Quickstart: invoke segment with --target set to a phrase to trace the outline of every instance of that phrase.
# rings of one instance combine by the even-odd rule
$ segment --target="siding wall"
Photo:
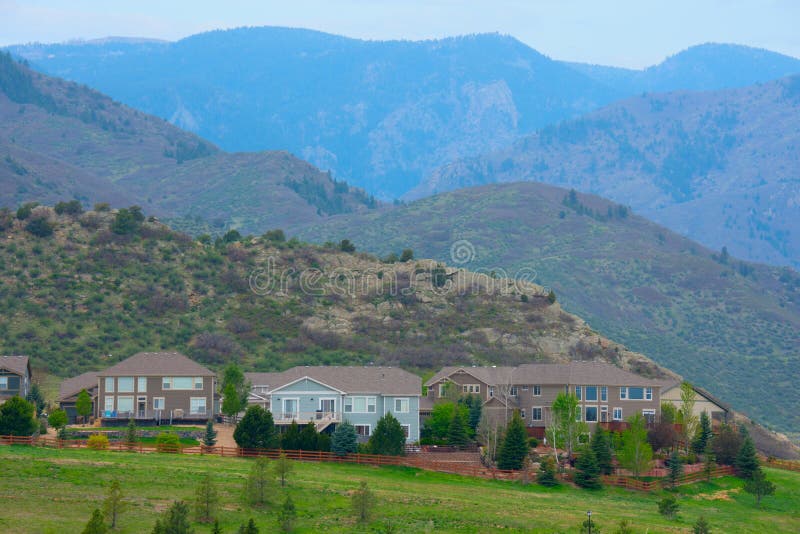
[[[146,400],[146,406],[145,419],[155,418],[153,399],[157,397],[164,397],[164,408],[161,412],[161,419],[168,419],[175,410],[183,410],[183,419],[198,419],[213,416],[214,402],[213,398],[215,379],[210,376],[203,377],[203,389],[182,390],[162,389],[163,377],[146,376],[147,382],[146,391],[139,391],[139,378],[134,376],[134,392],[120,393],[117,381],[118,377],[114,377],[115,381],[114,392],[106,392],[106,377],[99,377],[99,394],[96,404],[96,412],[99,417],[104,416],[106,397],[114,397],[114,410],[117,410],[119,396],[133,397],[134,412],[138,409],[138,399],[143,396]],[[204,397],[206,401],[206,414],[190,414],[190,399]]]

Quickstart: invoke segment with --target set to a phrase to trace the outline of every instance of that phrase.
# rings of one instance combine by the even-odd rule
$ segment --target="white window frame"
[[[394,398],[394,413],[409,413],[410,409],[410,399],[406,397],[401,398]],[[401,408],[398,408],[398,403],[400,403]],[[404,404],[406,409],[402,409]]]
[[[115,381],[114,377],[105,377],[105,388],[104,388],[106,393],[114,393],[115,391]]]
[[[136,386],[135,377],[131,376],[121,376],[117,378],[117,393],[134,393],[135,387]],[[129,381],[131,387],[129,387],[124,383]]]
[[[652,401],[653,398],[653,394],[652,387],[646,387],[644,393],[645,399],[643,400]]]
[[[154,411],[163,410],[165,409],[165,397],[153,397],[153,409]]]
[[[8,376],[0,376],[0,390],[7,390],[9,389],[8,382]]]
[[[510,396],[516,397],[517,395],[518,397],[518,390],[517,386],[511,386],[510,391],[509,390]]]
[[[523,385],[522,387],[522,391],[528,391],[529,387],[528,385]]]
[[[608,386],[600,386],[600,402],[607,402],[608,400]]]
[[[371,435],[371,424],[365,424],[355,424],[353,425],[356,432],[357,436],[364,437],[370,437]],[[360,434],[358,431],[359,427],[364,428],[364,426],[367,430],[367,434]]]
[[[647,400],[646,398],[647,394],[646,389],[648,388],[637,386],[630,386],[624,388],[625,392],[625,396],[623,398],[622,387],[620,391],[620,396],[621,400],[637,401],[641,402]],[[630,393],[630,388],[638,389],[642,389],[642,398],[631,398]]]
[[[609,410],[607,409],[610,408],[606,405],[602,405],[600,408],[600,417],[599,422],[607,422],[609,421],[608,414]],[[603,414],[606,414],[605,421],[603,421]]]
[[[135,413],[136,408],[135,403],[135,397],[132,395],[118,395],[117,398],[117,410],[118,414],[123,413]],[[127,402],[129,399],[131,408],[130,410],[121,410],[120,407],[121,401]]]
[[[584,390],[583,392],[584,396],[584,400],[587,402],[598,402],[599,396],[600,395],[599,388],[598,386],[584,386]],[[594,394],[595,399],[590,399],[588,395],[589,388],[594,388],[595,396]]]
[[[193,384],[193,389],[196,390],[203,390],[204,388],[204,378],[202,377],[194,377]]]
[[[291,418],[295,419],[299,418],[300,408],[300,397],[285,397],[281,399],[281,419],[287,419],[287,414],[291,414]],[[286,401],[296,401],[296,411],[292,412],[286,411]]]
[[[336,398],[334,397],[320,397],[318,403],[319,411],[324,413],[336,413]],[[322,404],[325,401],[333,401],[333,408],[334,409],[329,412],[324,412]]]
[[[495,389],[494,386],[489,386],[488,392],[489,398],[493,398],[494,396]]]
[[[446,391],[446,382],[442,382],[438,384],[438,397],[442,398],[443,397],[445,396]]]
[[[575,395],[578,400],[582,402],[583,398],[582,386],[575,386]]]
[[[143,393],[147,392],[147,377],[137,377],[137,382],[136,386],[137,388],[137,392]]]
[[[622,407],[615,407],[613,408],[612,417],[612,421],[622,421],[623,419],[623,411]],[[619,412],[619,415],[617,415],[617,412]]]
[[[589,405],[585,406],[584,411],[585,422],[590,423],[595,423],[599,422],[600,411],[597,405]],[[588,411],[591,407],[595,409],[595,416],[596,416],[595,420],[588,420]]]
[[[344,409],[345,413],[376,413],[377,407],[376,396],[367,396],[358,395],[354,396],[345,396]],[[355,399],[365,399],[365,411],[359,411],[355,410]],[[350,409],[348,412],[348,406]]]
[[[113,395],[109,396],[105,396],[104,401],[104,413],[107,412],[114,412],[115,408],[115,399]]]
[[[626,390],[629,388],[625,387],[620,387],[619,394],[620,401],[621,400],[628,400],[627,395],[628,391]]]
[[[523,421],[525,420],[526,416],[526,412],[525,408],[521,408],[520,411],[520,416]]]
[[[583,406],[579,404],[578,409],[576,415],[576,422],[582,422],[583,420]]]
[[[535,396],[541,396],[541,385],[534,385],[533,387],[533,391],[532,395]]]
[[[539,406],[535,406],[531,408],[531,420],[534,421],[542,421],[543,419],[544,412],[543,407]],[[539,418],[536,418],[535,413],[536,415],[536,410],[539,410]]]
[[[207,415],[208,411],[207,397],[190,397],[189,407],[189,411],[190,415]],[[194,402],[202,400],[203,411],[193,411],[192,407]]]
[[[404,429],[408,429],[407,430],[404,434],[407,441],[411,439],[411,424],[403,424],[399,425]]]

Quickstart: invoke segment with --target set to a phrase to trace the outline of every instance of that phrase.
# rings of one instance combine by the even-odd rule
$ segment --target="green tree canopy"
[[[550,434],[553,446],[559,448],[566,449],[570,456],[578,445],[578,441],[580,436],[588,433],[588,427],[585,422],[580,421],[580,404],[575,394],[560,392],[554,401],[552,407],[552,414],[553,420],[550,426]]]
[[[528,438],[524,424],[518,412],[515,411],[507,427],[505,436],[502,442],[498,456],[498,467],[501,469],[521,469],[526,458],[529,452]]]
[[[692,450],[697,454],[702,454],[705,450],[713,435],[712,433],[711,422],[707,412],[703,411],[700,416],[698,425],[692,440]]]
[[[246,448],[275,448],[278,443],[277,435],[272,416],[270,412],[257,405],[252,405],[247,410],[244,416],[235,428],[233,437],[239,447]]]
[[[375,429],[369,439],[369,449],[371,453],[382,455],[403,455],[405,451],[405,434],[400,423],[390,412],[379,419]]]
[[[82,532],[82,534],[106,534],[108,531],[102,512],[99,509],[95,508],[89,521]]]
[[[576,461],[574,478],[577,485],[584,488],[591,489],[598,489],[602,487],[600,476],[601,472],[594,452],[592,447],[584,447],[580,453]]]
[[[337,425],[332,438],[331,447],[331,451],[339,455],[343,456],[357,451],[357,434],[355,428],[348,420],[344,420],[343,422]]]
[[[753,478],[754,473],[760,469],[760,467],[754,443],[748,435],[744,440],[740,448],[736,457],[735,464],[737,475],[745,480]]]
[[[29,436],[33,434],[39,427],[35,417],[35,409],[33,404],[18,396],[13,396],[0,406],[0,435]]]
[[[628,419],[629,426],[623,433],[622,437],[623,445],[618,455],[618,459],[621,465],[630,470],[636,478],[642,473],[650,469],[652,458],[652,449],[647,440],[647,433],[645,421],[641,414],[638,413]]]
[[[462,448],[468,445],[470,441],[464,419],[463,414],[461,410],[455,410],[448,429],[447,440],[449,445],[455,447]]]
[[[599,469],[602,474],[610,475],[613,471],[613,458],[610,434],[598,425],[592,437],[591,444],[591,448],[594,453],[597,463]]]
[[[66,412],[62,409],[56,409],[51,412],[48,417],[48,421],[49,425],[57,430],[67,425],[68,420]]]
[[[281,448],[285,450],[300,450],[300,430],[299,426],[295,420],[292,420],[291,424],[280,434],[280,438]]]

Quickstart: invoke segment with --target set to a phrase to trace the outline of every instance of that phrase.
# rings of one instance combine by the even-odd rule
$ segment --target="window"
[[[510,389],[510,395],[516,397],[518,394],[518,389],[516,386],[512,386]]]
[[[525,420],[526,416],[526,412],[524,408],[520,409],[520,416],[523,421]]]
[[[613,420],[616,421],[622,421],[623,416],[622,415],[622,408],[615,407],[613,410]]]
[[[443,398],[446,394],[447,384],[445,383],[440,383],[438,389],[438,396]]]
[[[494,397],[494,386],[489,386],[488,393],[490,398]]]
[[[523,391],[528,391],[529,387],[528,385],[523,385],[522,388]]]
[[[600,391],[601,389],[601,402],[607,402],[608,392],[608,387],[606,386],[601,386]]]
[[[579,406],[577,411],[576,414],[576,421],[579,422],[583,420],[583,407],[581,406]]]
[[[139,392],[146,392],[147,390],[147,377],[138,377],[137,390]]]
[[[156,410],[164,410],[165,408],[165,398],[163,397],[154,397],[153,400],[153,409]]]
[[[114,411],[114,397],[112,396],[106,396],[104,400],[104,412],[108,412],[109,413]]]
[[[394,402],[394,407],[395,405],[394,411],[397,413],[409,413],[409,398],[396,398]]]
[[[132,413],[134,410],[134,400],[133,396],[118,396],[117,399],[117,410],[118,414]]]
[[[578,400],[582,400],[582,390],[581,386],[575,386],[575,394]]]
[[[645,396],[645,388],[641,387],[627,387],[627,400],[644,400]]]
[[[134,377],[118,377],[117,380],[118,392],[123,393],[132,393],[134,390]]]
[[[480,391],[480,385],[478,384],[463,384],[462,389],[463,393],[479,393]]]
[[[162,389],[167,390],[203,390],[203,377],[163,377],[162,382]]]
[[[114,388],[114,378],[112,377],[106,377],[105,380],[105,391],[111,393],[113,393],[115,389]]]
[[[354,425],[356,432],[358,436],[367,437],[371,436],[371,425],[367,424],[357,424]]]
[[[596,386],[586,386],[585,389],[585,400],[587,401],[591,401],[596,402],[597,400],[597,395],[598,391]]]
[[[653,409],[642,409],[642,414],[645,419],[647,423],[651,424],[655,422],[655,415],[656,411]]]
[[[623,400],[627,400],[627,388],[625,387],[621,387],[620,390],[620,399]]]
[[[541,386],[539,385],[534,385],[532,395],[535,396],[541,396]]]
[[[603,422],[608,422],[608,406],[601,406],[601,414],[600,421]]]
[[[474,392],[476,393],[480,393],[480,384],[475,384],[474,387]]]
[[[401,426],[403,430],[405,438],[408,440],[410,437],[410,429],[411,425],[409,424],[402,424]]]
[[[0,389],[3,390],[7,390],[8,388],[8,378],[7,376],[4,376],[0,377]]]
[[[190,400],[190,414],[206,414],[206,397],[191,397]]]
[[[597,406],[587,406],[585,409],[585,420],[587,423],[598,422],[598,410]]]
[[[376,398],[374,397],[352,396],[354,397],[345,397],[344,404],[344,411],[347,413],[376,413]]]
[[[542,408],[540,407],[534,407],[531,409],[532,419],[534,421],[541,421],[542,419]]]
[[[648,400],[652,400],[653,396],[652,395],[652,389],[651,387],[647,387],[646,389],[645,387],[645,399]]]

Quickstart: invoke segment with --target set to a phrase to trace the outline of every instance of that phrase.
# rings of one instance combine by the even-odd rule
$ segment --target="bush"
[[[109,441],[108,437],[104,434],[93,434],[88,438],[87,443],[87,447],[94,450],[107,450],[109,447]]]
[[[14,396],[9,399],[0,406],[0,435],[25,436],[30,436],[36,431],[39,425],[35,417],[35,408],[33,404],[18,396]]]
[[[370,437],[369,442],[369,449],[372,454],[402,456],[405,451],[405,434],[399,422],[391,413],[388,413],[380,418],[373,433]]]
[[[246,448],[275,448],[278,443],[278,437],[274,425],[272,414],[261,407],[257,405],[251,405],[247,410],[244,416],[238,423],[234,432],[234,439],[239,447]]]
[[[16,212],[16,216],[18,220],[26,220],[30,216],[33,209],[39,205],[37,202],[29,202],[20,206]]]
[[[109,203],[105,202],[98,202],[100,203],[95,203],[93,207],[93,210],[97,212],[106,212],[110,211],[110,207]]]
[[[676,517],[679,509],[679,505],[674,495],[666,495],[658,504],[658,509],[660,514],[668,518],[672,518]]]
[[[54,225],[45,218],[43,217],[36,217],[30,219],[25,228],[29,232],[35,236],[40,237],[48,237],[52,235],[54,230]]]
[[[177,434],[170,432],[161,432],[156,439],[156,447],[159,452],[177,452],[180,447],[180,440]]]
[[[536,480],[540,485],[547,487],[552,487],[556,486],[560,483],[556,477],[556,471],[555,460],[550,456],[543,458],[540,464],[539,471]]]
[[[530,437],[528,440],[528,444],[530,448],[535,448],[539,446],[540,442],[536,437]]]
[[[54,209],[56,213],[60,215],[64,214],[69,215],[79,215],[83,212],[83,208],[79,200],[72,200],[67,202],[59,202],[55,205]]]

